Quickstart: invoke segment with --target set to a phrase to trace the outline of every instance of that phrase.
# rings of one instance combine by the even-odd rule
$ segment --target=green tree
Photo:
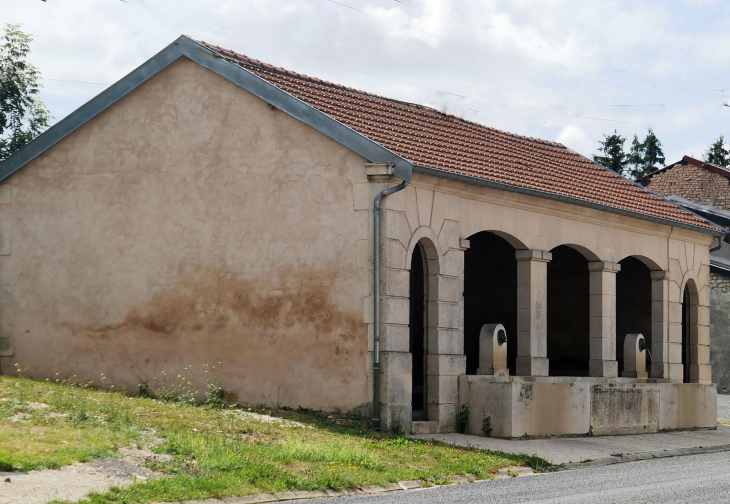
[[[626,138],[618,135],[616,129],[612,135],[604,135],[604,141],[599,141],[600,146],[597,151],[604,153],[603,156],[593,155],[593,161],[619,174],[623,174],[629,161],[627,156],[624,151],[624,145]]]
[[[639,142],[636,133],[633,140],[630,151],[628,155],[629,173],[634,179],[638,179],[664,166],[665,159],[661,143],[650,128],[643,142]]]
[[[628,171],[630,175],[640,172],[642,170],[643,160],[642,143],[638,141],[638,137],[635,133],[629,153],[627,156],[629,168]]]
[[[725,146],[724,136],[722,135],[710,146],[706,156],[705,161],[716,165],[726,167],[730,166],[730,152]]]
[[[4,160],[28,143],[48,127],[51,117],[44,104],[36,98],[41,88],[39,83],[40,71],[26,60],[30,50],[30,44],[32,37],[20,31],[20,25],[6,24],[0,47],[0,161]]]

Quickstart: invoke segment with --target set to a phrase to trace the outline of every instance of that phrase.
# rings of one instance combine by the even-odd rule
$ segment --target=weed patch
[[[434,484],[448,480],[449,476],[473,474],[478,478],[490,478],[497,470],[509,466],[530,466],[539,471],[547,465],[540,459],[451,446],[437,441],[416,439],[366,429],[367,416],[356,410],[340,415],[303,409],[232,406],[218,389],[209,386],[203,405],[182,397],[188,385],[175,375],[175,386],[159,387],[138,387],[137,391],[142,397],[95,389],[87,382],[36,382],[23,378],[0,376],[0,469],[25,470],[58,467],[99,457],[118,457],[120,448],[129,446],[146,447],[155,453],[144,460],[144,465],[156,473],[157,478],[98,494],[90,494],[84,504],[140,503],[218,498],[264,492],[348,488],[418,479]]]

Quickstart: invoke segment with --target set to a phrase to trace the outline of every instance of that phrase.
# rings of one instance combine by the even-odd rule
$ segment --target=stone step
[[[412,421],[411,432],[413,434],[433,434],[438,433],[438,425],[436,421]]]

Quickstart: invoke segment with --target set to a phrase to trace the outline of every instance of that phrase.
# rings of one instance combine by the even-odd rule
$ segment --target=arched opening
[[[697,290],[694,282],[690,279],[684,287],[682,299],[682,329],[681,352],[681,361],[683,368],[683,382],[688,383],[692,382],[691,374],[692,336],[693,332],[697,335],[697,329],[698,301]]]
[[[508,365],[511,375],[516,375],[517,335],[517,262],[515,256],[515,249],[508,241],[492,232],[480,232],[469,237],[470,247],[465,251],[464,264],[464,349],[466,357],[466,371],[468,375],[476,374],[479,363],[479,335],[483,324],[503,323],[507,333]]]
[[[626,334],[641,333],[645,338],[647,349],[651,352],[652,339],[651,335],[652,323],[652,291],[651,270],[640,260],[631,256],[619,262],[621,269],[616,275],[616,353],[619,370],[619,376],[623,376],[624,364],[623,347]],[[649,369],[650,361],[647,353],[647,369]]]
[[[549,376],[589,376],[590,342],[590,279],[587,260],[580,252],[566,245],[561,245],[552,250],[552,259],[547,265],[547,356],[549,360]]]
[[[689,383],[689,342],[690,320],[690,305],[689,300],[690,296],[688,288],[686,286],[683,293],[682,310],[682,341],[681,362],[683,366],[683,383]]]
[[[409,330],[409,351],[412,355],[412,404],[413,420],[427,420],[427,340],[426,333],[427,329],[428,285],[428,264],[423,246],[419,242],[412,252],[410,276],[410,307]]]

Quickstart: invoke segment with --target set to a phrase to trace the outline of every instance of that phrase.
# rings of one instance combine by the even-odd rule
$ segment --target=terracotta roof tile
[[[605,169],[558,143],[508,133],[441,112],[428,107],[386,98],[282,69],[217,46],[201,42],[205,46],[416,165],[570,197],[705,228],[718,229],[711,223],[680,208]]]

